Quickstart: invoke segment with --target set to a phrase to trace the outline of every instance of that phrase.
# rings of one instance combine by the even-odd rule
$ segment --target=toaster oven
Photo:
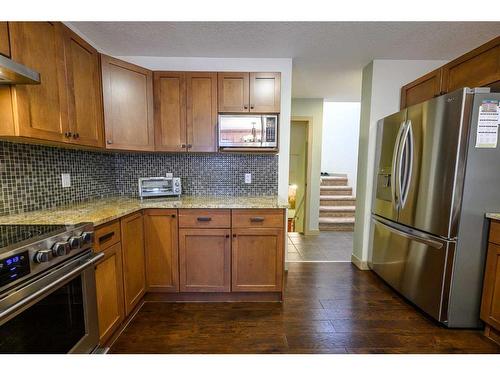
[[[176,177],[150,177],[146,178],[139,178],[138,182],[139,190],[139,195],[141,199],[147,197],[176,196],[180,196],[182,190],[181,187],[181,182],[180,178]]]

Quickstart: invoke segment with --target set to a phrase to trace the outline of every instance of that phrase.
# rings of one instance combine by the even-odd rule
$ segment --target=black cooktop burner
[[[66,225],[0,225],[0,249],[9,246],[31,239],[37,237],[41,236],[66,228]]]

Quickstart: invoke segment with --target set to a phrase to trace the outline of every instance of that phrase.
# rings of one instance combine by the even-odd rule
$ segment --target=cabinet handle
[[[199,217],[198,216],[197,221],[202,222],[208,222],[212,220],[212,218],[210,217]]]
[[[65,132],[64,135],[68,138],[72,136],[72,133],[70,132]]]
[[[107,144],[112,144],[113,143],[112,140],[107,140]]]
[[[79,133],[74,133],[73,136],[74,139],[78,139],[79,137]]]
[[[186,148],[186,144],[181,144],[181,148]]]
[[[231,235],[227,234],[226,233],[225,238],[229,238],[230,236]]]
[[[250,109],[254,109],[254,105],[252,105],[251,104]]]
[[[187,148],[190,149],[188,148],[192,148],[192,144],[187,144]]]
[[[250,220],[252,222],[263,222],[265,220],[264,217],[251,217]]]
[[[248,109],[248,105],[247,107],[245,104],[244,109]]]
[[[177,216],[175,214],[171,214],[171,218],[175,218]]]
[[[110,238],[114,236],[114,231],[109,233],[108,233],[98,238],[99,243],[101,243],[105,241],[110,239]]]

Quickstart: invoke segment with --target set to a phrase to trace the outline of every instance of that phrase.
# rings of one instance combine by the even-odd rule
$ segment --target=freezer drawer
[[[372,215],[372,243],[370,268],[390,285],[409,300],[436,319],[444,323],[447,319],[447,310],[449,291],[449,281],[451,273],[451,267],[455,246],[454,242],[446,241],[418,232],[376,217]]]

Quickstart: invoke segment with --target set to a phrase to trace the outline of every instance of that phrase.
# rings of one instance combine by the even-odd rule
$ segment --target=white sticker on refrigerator
[[[479,110],[476,143],[475,148],[496,148],[498,140],[498,128],[500,119],[499,106],[498,100],[483,100]]]

